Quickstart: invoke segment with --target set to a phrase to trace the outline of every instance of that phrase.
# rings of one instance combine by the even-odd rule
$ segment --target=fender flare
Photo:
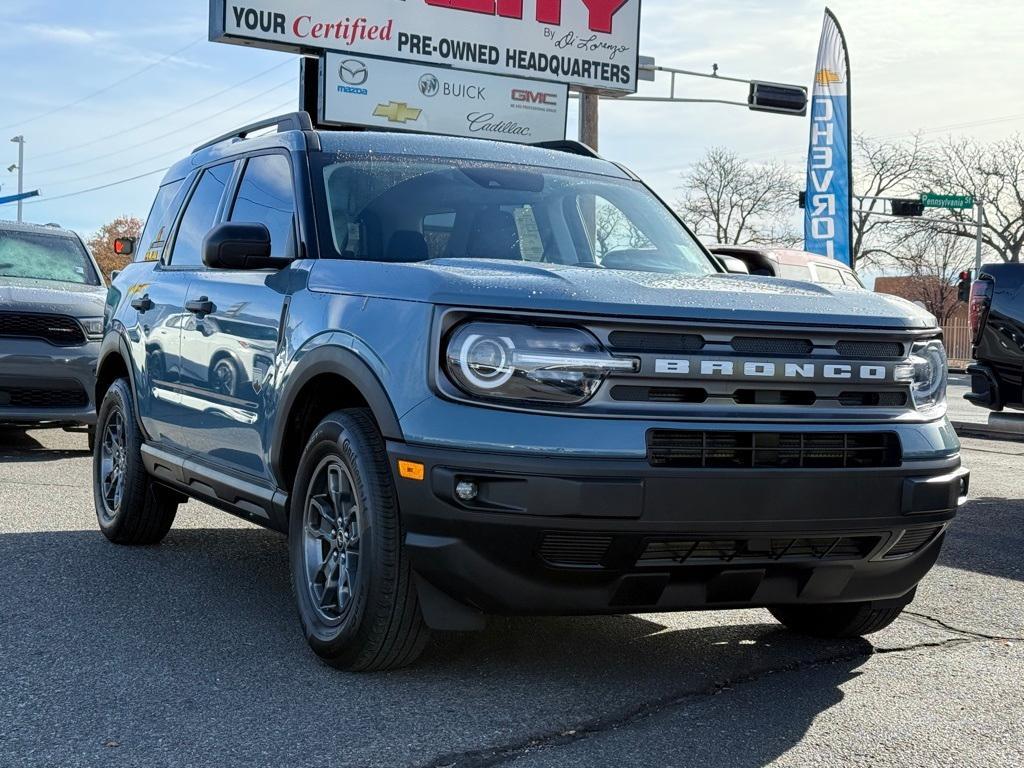
[[[125,338],[121,329],[115,328],[106,334],[102,342],[98,356],[96,370],[96,383],[94,387],[93,396],[98,417],[102,402],[98,396],[99,375],[110,358],[116,356],[120,358],[128,372],[129,383],[132,393],[132,403],[137,423],[144,436],[148,439],[142,422],[138,404],[135,367],[129,344]]]
[[[334,346],[324,346],[310,351],[299,360],[296,367],[288,376],[278,401],[271,440],[271,468],[276,479],[282,478],[282,448],[290,414],[303,387],[317,375],[332,374],[344,377],[355,387],[367,402],[384,438],[390,440],[405,441],[397,414],[384,386],[368,364],[350,349]]]

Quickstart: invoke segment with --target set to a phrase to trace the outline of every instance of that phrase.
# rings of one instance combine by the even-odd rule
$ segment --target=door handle
[[[154,307],[154,302],[150,299],[148,294],[147,294],[139,298],[133,299],[130,303],[131,307],[141,314],[151,311]]]
[[[198,299],[186,302],[185,309],[189,312],[201,317],[215,313],[216,308],[213,302],[206,296],[203,296]]]

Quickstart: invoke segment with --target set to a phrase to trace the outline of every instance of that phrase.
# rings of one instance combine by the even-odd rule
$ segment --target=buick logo
[[[422,76],[419,80],[419,89],[422,95],[429,97],[434,97],[439,91],[440,87],[440,83],[437,77],[429,73]]]
[[[368,70],[365,64],[358,60],[350,59],[343,62],[340,67],[339,72],[340,79],[345,83],[352,86],[360,86],[366,83],[368,76]]]

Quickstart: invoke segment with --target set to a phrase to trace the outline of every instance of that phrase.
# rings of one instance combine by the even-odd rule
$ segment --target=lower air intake
[[[725,432],[669,430],[651,430],[648,434],[648,459],[651,466],[669,468],[769,469],[885,468],[901,466],[901,448],[895,433],[823,433]]]
[[[582,568],[596,568],[602,566],[613,539],[610,535],[562,533],[550,533],[545,535],[540,548],[540,556],[549,565],[559,567]]]

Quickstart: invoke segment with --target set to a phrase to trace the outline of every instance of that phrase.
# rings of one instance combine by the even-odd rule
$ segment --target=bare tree
[[[595,214],[594,238],[598,256],[601,257],[613,250],[621,248],[636,249],[651,248],[651,242],[618,208],[602,199],[596,199],[594,206]]]
[[[683,195],[676,208],[698,235],[714,238],[718,243],[739,245],[754,244],[793,246],[803,239],[792,227],[799,187],[792,169],[779,163],[755,164],[724,148],[712,148],[681,178]]]
[[[920,134],[905,142],[880,141],[857,135],[854,140],[854,164],[855,190],[858,195],[869,198],[908,196],[918,196],[931,164],[931,156]],[[870,263],[876,265],[890,258],[901,242],[914,235],[914,231],[872,214],[885,212],[885,203],[881,200],[866,200],[851,222],[852,234],[851,252],[855,267]]]
[[[1024,251],[1024,136],[1017,135],[986,145],[971,139],[948,139],[936,149],[936,162],[931,164],[927,181],[929,190],[940,193],[976,196],[983,204],[986,216],[983,232],[983,243],[1006,262],[1019,262]],[[946,226],[938,225],[939,231],[973,242],[978,235],[971,211],[950,211],[947,217],[953,222]]]
[[[912,291],[904,297],[920,303],[939,320],[940,325],[946,325],[960,306],[958,295],[958,278],[961,272],[969,267],[973,259],[972,247],[956,234],[943,233],[925,229],[917,229],[912,236],[905,238],[892,255],[892,264],[901,272],[909,277]]]

